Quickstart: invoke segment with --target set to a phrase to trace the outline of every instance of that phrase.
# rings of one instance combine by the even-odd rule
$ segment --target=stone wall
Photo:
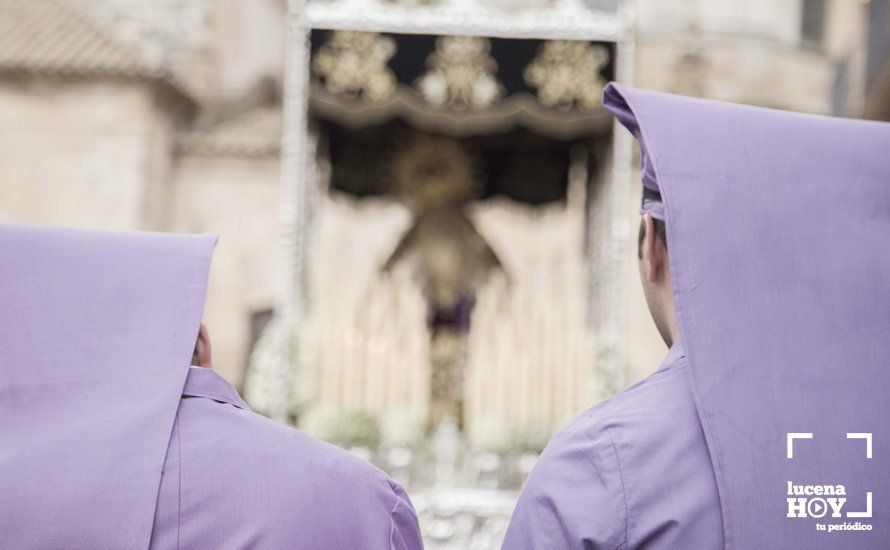
[[[164,224],[166,186],[169,179],[169,153],[172,149],[173,127],[153,87],[144,83],[105,79],[73,80],[22,77],[0,79],[0,220],[9,221],[123,229],[161,229]]]

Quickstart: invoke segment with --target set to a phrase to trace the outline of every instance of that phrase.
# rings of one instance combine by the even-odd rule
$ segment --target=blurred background
[[[291,0],[0,0],[0,220],[104,228],[219,233],[205,317],[213,339],[216,369],[240,389],[255,409],[344,447],[379,465],[408,487],[420,515],[428,548],[497,548],[519,488],[550,435],[570,417],[655,370],[665,352],[639,293],[636,256],[639,192],[633,143],[601,107],[601,90],[609,79],[658,90],[818,114],[890,120],[890,2],[883,0]]]

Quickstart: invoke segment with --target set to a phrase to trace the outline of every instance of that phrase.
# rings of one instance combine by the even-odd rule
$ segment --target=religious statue
[[[480,180],[474,168],[473,159],[457,140],[423,135],[410,143],[392,159],[390,176],[395,190],[413,213],[413,221],[383,266],[384,272],[390,272],[397,263],[408,261],[428,303],[428,319],[431,329],[430,363],[431,367],[429,428],[434,428],[447,417],[462,421],[464,369],[466,362],[466,340],[475,293],[484,284],[491,270],[501,270],[502,266],[496,254],[474,226],[466,210],[471,200],[478,197]]]

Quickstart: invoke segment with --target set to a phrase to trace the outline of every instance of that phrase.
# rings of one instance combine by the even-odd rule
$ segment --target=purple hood
[[[52,548],[76,546],[78,541],[100,541],[112,548],[148,548],[162,469],[200,323],[209,268],[216,237],[145,233],[123,233],[34,226],[0,224],[0,473],[0,530],[3,546]]]
[[[798,114],[657,93],[610,84],[605,91],[605,106],[640,139],[645,185],[661,191],[678,320],[692,378],[692,387],[717,480],[726,548],[890,548],[890,278],[890,124]],[[842,485],[845,500],[836,511],[819,492]]]

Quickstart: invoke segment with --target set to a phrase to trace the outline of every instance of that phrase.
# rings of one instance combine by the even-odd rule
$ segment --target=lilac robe
[[[191,368],[183,391],[163,469],[151,544],[152,549],[199,548],[415,549],[422,548],[416,516],[409,499],[401,487],[371,465],[347,452],[252,412],[230,384],[210,369]]]
[[[575,420],[551,442],[525,486],[503,548],[725,548],[734,550],[786,548],[890,549],[890,396],[890,247],[890,124],[798,114],[643,91],[612,84],[605,90],[604,105],[640,140],[644,187],[661,192],[662,204],[643,202],[643,210],[665,218],[674,294],[684,358],[673,361],[682,367],[659,372]],[[843,494],[826,506],[829,491]]]
[[[655,373],[615,396],[589,409],[571,421],[554,436],[534,467],[522,491],[503,545],[503,549],[607,549],[651,547],[656,548],[719,548],[722,544],[721,520],[716,487],[705,442],[688,382],[688,366],[680,346],[675,345]]]
[[[111,232],[0,223],[0,547],[9,548],[327,548],[412,549],[421,547],[415,515],[404,492],[377,470],[349,454],[250,412],[231,387],[213,371],[188,368],[199,327],[215,236]]]

